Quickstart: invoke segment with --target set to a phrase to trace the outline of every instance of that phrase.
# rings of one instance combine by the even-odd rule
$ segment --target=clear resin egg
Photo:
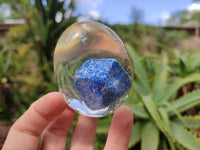
[[[73,24],[63,32],[57,43],[54,54],[54,72],[56,77],[56,81],[60,91],[63,95],[66,102],[70,107],[79,113],[88,116],[96,117],[100,117],[111,113],[116,110],[119,106],[123,104],[127,98],[131,87],[133,76],[133,71],[131,62],[126,49],[123,43],[116,33],[106,26],[102,24],[95,22],[88,21]]]

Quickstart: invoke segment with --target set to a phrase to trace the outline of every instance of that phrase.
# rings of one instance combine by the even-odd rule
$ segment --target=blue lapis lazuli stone
[[[92,110],[96,110],[101,109],[106,107],[110,104],[114,102],[122,96],[130,89],[132,81],[130,76],[127,72],[119,63],[116,59],[106,58],[104,59],[91,59],[85,62],[79,69],[76,73],[75,76],[74,83],[75,87],[81,96],[82,96],[83,100],[87,106],[89,108]]]

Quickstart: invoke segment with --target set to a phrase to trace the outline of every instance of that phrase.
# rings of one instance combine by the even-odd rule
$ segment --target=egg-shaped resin
[[[128,95],[129,91],[131,87],[133,76],[133,71],[132,67],[131,62],[126,49],[121,39],[118,37],[116,33],[106,26],[96,22],[89,21],[83,22],[75,23],[65,30],[59,39],[56,46],[54,54],[54,69],[56,80],[59,90],[63,95],[66,102],[70,107],[79,113],[87,116],[100,117],[111,113],[117,109],[120,105],[124,103]]]

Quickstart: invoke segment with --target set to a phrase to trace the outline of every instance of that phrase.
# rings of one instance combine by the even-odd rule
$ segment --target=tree
[[[133,6],[134,7],[131,7],[130,17],[132,25],[132,31],[131,33],[133,34],[129,34],[129,38],[131,39],[130,41],[130,45],[131,44],[135,47],[133,48],[140,49],[142,38],[143,32],[143,28],[141,23],[142,23],[144,15],[142,10],[139,9]]]
[[[188,22],[193,21],[199,23],[200,23],[200,12],[198,11],[194,11],[192,12],[185,10],[181,11],[179,11],[173,14],[172,16],[167,22],[168,25],[183,25]]]
[[[139,24],[137,23],[142,23],[144,15],[143,11],[139,9],[136,7],[132,6],[131,9],[131,22],[134,24],[135,23]]]
[[[135,7],[132,7],[131,10],[131,20],[133,21],[131,21],[133,25],[133,34],[137,36],[138,37],[142,36],[141,35],[140,32],[141,34],[140,30],[141,32],[139,24],[142,23],[143,17],[144,16],[143,11]]]

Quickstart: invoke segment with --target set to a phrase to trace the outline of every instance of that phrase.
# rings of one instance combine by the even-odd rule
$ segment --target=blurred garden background
[[[98,13],[94,11],[86,15],[79,12],[80,3],[86,5],[95,1],[83,0],[0,0],[0,147],[2,144],[9,127],[36,99],[49,92],[54,91],[58,91],[53,72],[53,54],[56,43],[62,32],[70,25],[78,21],[91,20],[97,21],[107,25],[116,32],[125,43],[133,63],[135,73],[135,77],[130,95],[126,103],[132,110],[134,117],[134,124],[129,145],[129,149],[140,150],[186,150],[184,149],[196,150],[200,149],[200,62],[200,2],[196,1],[188,0],[195,9],[186,9],[178,10],[169,15],[164,15],[158,23],[149,23],[145,22],[145,10],[129,4],[130,11],[127,15],[129,19],[129,23],[113,23],[107,18],[102,18]],[[112,116],[111,115],[99,119],[95,144],[95,149],[103,150]],[[70,142],[70,138],[73,134],[73,128],[69,133],[69,138],[66,144],[66,149],[69,149]],[[122,1],[125,3],[130,1]],[[112,8],[108,11],[112,12]]]

